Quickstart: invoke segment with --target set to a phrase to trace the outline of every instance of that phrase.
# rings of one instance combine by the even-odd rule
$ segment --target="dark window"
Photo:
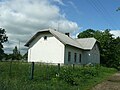
[[[47,36],[44,36],[44,40],[47,40]]]
[[[81,63],[81,54],[79,54],[79,63]]]
[[[77,57],[77,53],[74,53],[74,62],[76,62]]]
[[[72,61],[71,60],[71,52],[68,52],[68,62]]]
[[[94,46],[95,48],[96,51],[96,45]]]

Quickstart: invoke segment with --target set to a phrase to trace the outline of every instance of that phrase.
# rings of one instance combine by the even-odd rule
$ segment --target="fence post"
[[[34,62],[32,62],[31,67],[30,79],[31,81],[34,77]]]
[[[58,63],[58,74],[60,71],[60,63]]]
[[[73,64],[73,70],[75,68],[75,64]]]

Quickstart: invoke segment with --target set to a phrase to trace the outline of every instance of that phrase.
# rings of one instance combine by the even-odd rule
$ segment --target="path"
[[[120,90],[120,72],[115,74],[106,81],[102,83],[99,84],[92,89],[93,90]]]

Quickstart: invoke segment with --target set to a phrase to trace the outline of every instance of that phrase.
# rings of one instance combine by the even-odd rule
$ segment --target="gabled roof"
[[[83,48],[81,44],[77,42],[72,38],[64,34],[54,30],[50,30],[51,33],[59,40],[63,43],[67,45],[69,45],[79,48],[83,49],[81,48]]]
[[[74,39],[64,34],[52,29],[44,29],[42,30],[41,30],[34,35],[25,45],[25,46],[29,46],[29,45],[36,37],[40,35],[40,33],[45,32],[49,32],[60,41],[64,44],[66,45],[70,45],[81,49],[87,49],[85,50],[92,49],[96,41],[96,39],[92,38],[86,38],[78,39]]]
[[[76,39],[76,41],[80,43],[80,45],[81,43],[84,49],[88,49],[88,50],[93,48],[94,44],[96,43],[96,39],[94,38],[79,38],[81,39]]]

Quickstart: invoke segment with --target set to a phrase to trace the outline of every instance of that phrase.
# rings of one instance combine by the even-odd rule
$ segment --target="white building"
[[[25,46],[29,47],[28,52],[28,62],[36,62],[49,63],[53,63],[58,64],[56,63],[65,64],[89,64],[87,63],[99,64],[100,62],[100,54],[97,40],[94,38],[88,38],[74,39],[64,34],[52,29],[43,29],[45,30],[41,30],[34,35],[25,45]]]

